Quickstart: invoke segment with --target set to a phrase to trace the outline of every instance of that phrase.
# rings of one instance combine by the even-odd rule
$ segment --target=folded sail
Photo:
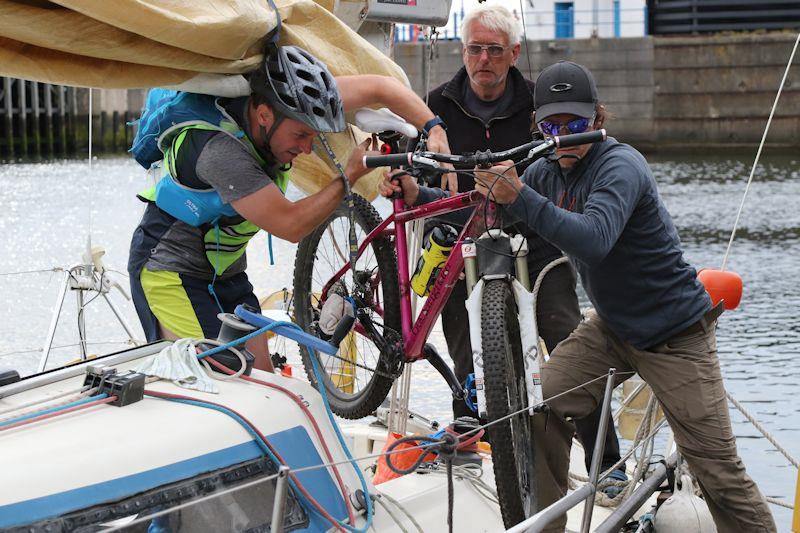
[[[177,86],[184,90],[232,96],[246,92],[247,86],[240,75],[259,66],[265,36],[276,26],[276,15],[266,0],[99,0],[61,0],[54,2],[39,0],[0,0],[0,75],[57,84],[99,88],[141,88],[161,86]],[[399,67],[342,22],[331,12],[332,2],[305,0],[276,0],[282,22],[280,43],[302,46],[326,63],[335,76],[370,73],[392,76],[407,84],[407,78]],[[294,181],[304,191],[315,192],[335,175],[328,161],[313,154],[299,158],[294,167]],[[354,130],[331,136],[332,145],[341,159],[346,159],[350,150],[363,135]],[[359,182],[358,191],[368,197],[374,197],[377,175]]]

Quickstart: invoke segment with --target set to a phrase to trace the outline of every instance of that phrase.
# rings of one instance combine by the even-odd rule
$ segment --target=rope
[[[453,533],[453,522],[454,500],[453,471],[452,457],[448,457],[446,460],[447,482],[448,505],[447,514],[448,533]]]
[[[721,270],[725,271],[730,251],[733,243],[738,225],[745,203],[746,199],[766,138],[784,85],[788,76],[796,52],[800,41],[800,34],[799,32],[795,43],[777,93],[760,143],[756,155],[736,217],[723,260]]]
[[[16,271],[0,273],[0,276],[7,276],[27,274],[36,273],[50,273],[62,271],[65,269],[58,267],[54,268],[46,269],[41,269],[21,271]]]
[[[30,424],[72,412],[103,404],[110,403],[117,400],[117,396],[106,397],[106,393],[89,398],[84,401],[73,402],[72,406],[62,408],[49,412],[45,412],[41,415],[30,418],[24,418],[15,422],[7,421],[0,427],[0,431],[3,431]]]
[[[777,498],[769,497],[765,497],[765,500],[769,503],[790,509],[794,509],[793,505],[783,500]]]
[[[797,468],[800,468],[800,463],[788,453],[788,451],[779,444],[773,435],[763,426],[745,409],[743,405],[736,400],[730,393],[726,391],[727,398],[745,417],[749,422],[753,424],[755,428],[759,430],[765,438]]]
[[[652,396],[651,396],[631,447],[615,464],[600,474],[597,489],[595,493],[595,502],[599,505],[607,507],[614,507],[619,505],[623,502],[632,494],[638,479],[644,475],[646,466],[650,464],[653,454],[654,437],[665,423],[665,419],[655,423],[657,404]],[[644,446],[650,446],[650,451],[641,455],[637,460],[637,464],[629,481],[607,479],[608,474],[621,467],[636,450]],[[606,487],[627,487],[613,498],[601,492]],[[585,483],[589,482],[589,478],[570,471],[569,476],[570,480]],[[649,433],[645,434],[649,426]]]
[[[33,348],[35,349],[18,350],[2,353],[0,353],[0,358],[20,354],[42,352],[43,348]],[[130,340],[126,341],[114,341],[92,342],[86,342],[86,346],[93,345],[122,344],[131,344]],[[71,344],[56,346],[52,346],[50,349],[52,350],[73,347],[81,345],[83,343],[75,343]]]
[[[402,523],[392,510],[389,507],[380,497],[373,497],[373,501],[374,501],[378,504],[383,507],[392,519],[395,522],[402,533],[410,533],[403,525]]]
[[[59,407],[69,406],[82,399],[88,396],[92,396],[98,391],[99,387],[91,389],[87,386],[77,391],[71,391],[41,400],[35,401],[8,409],[1,411],[0,415],[7,415],[13,412],[12,416],[5,416],[0,420],[0,424],[10,420],[18,419],[32,415],[45,413],[54,410]],[[64,398],[59,402],[49,403],[59,398]],[[31,409],[24,409],[27,407],[35,407]]]
[[[382,494],[372,495],[373,499],[381,500],[385,499],[391,503],[402,512],[405,514],[405,515],[412,523],[419,532],[420,533],[424,533],[423,529],[419,523],[409,511],[397,500],[387,494],[381,493]],[[387,507],[384,505],[385,509]]]

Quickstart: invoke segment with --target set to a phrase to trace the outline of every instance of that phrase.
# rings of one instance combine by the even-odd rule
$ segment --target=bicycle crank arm
[[[440,374],[443,377],[450,388],[454,399],[462,402],[466,396],[466,392],[450,367],[441,357],[433,345],[427,342],[423,348],[423,356]]]
[[[356,312],[358,321],[361,326],[366,337],[372,341],[382,354],[377,365],[379,368],[373,369],[376,373],[390,378],[395,380],[399,376],[402,370],[403,361],[402,342],[398,334],[387,328],[384,335],[376,328],[368,312],[364,309],[359,307]]]

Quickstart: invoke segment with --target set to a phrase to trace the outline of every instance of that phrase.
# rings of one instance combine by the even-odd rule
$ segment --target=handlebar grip
[[[403,153],[375,156],[364,156],[363,163],[366,168],[393,167],[397,167],[401,165],[411,165],[412,152],[407,152]]]
[[[557,147],[568,147],[604,141],[607,136],[606,129],[601,129],[599,130],[562,136],[556,136],[553,138]]]

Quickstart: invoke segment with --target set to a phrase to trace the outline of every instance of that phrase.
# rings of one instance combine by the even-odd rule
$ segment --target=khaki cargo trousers
[[[650,385],[662,407],[680,452],[696,477],[720,533],[772,533],[777,529],[766,502],[738,456],[716,350],[715,328],[685,335],[680,334],[648,350],[640,350],[616,337],[592,310],[573,333],[556,348],[542,370],[543,393],[551,413],[534,417],[534,438],[538,508],[543,509],[567,493],[571,441],[576,428],[567,418],[582,418],[592,412],[602,400],[606,382],[604,378],[552,400],[547,399],[608,373],[610,367],[617,368],[616,386],[636,372]],[[566,516],[551,524],[547,532],[564,531]]]

